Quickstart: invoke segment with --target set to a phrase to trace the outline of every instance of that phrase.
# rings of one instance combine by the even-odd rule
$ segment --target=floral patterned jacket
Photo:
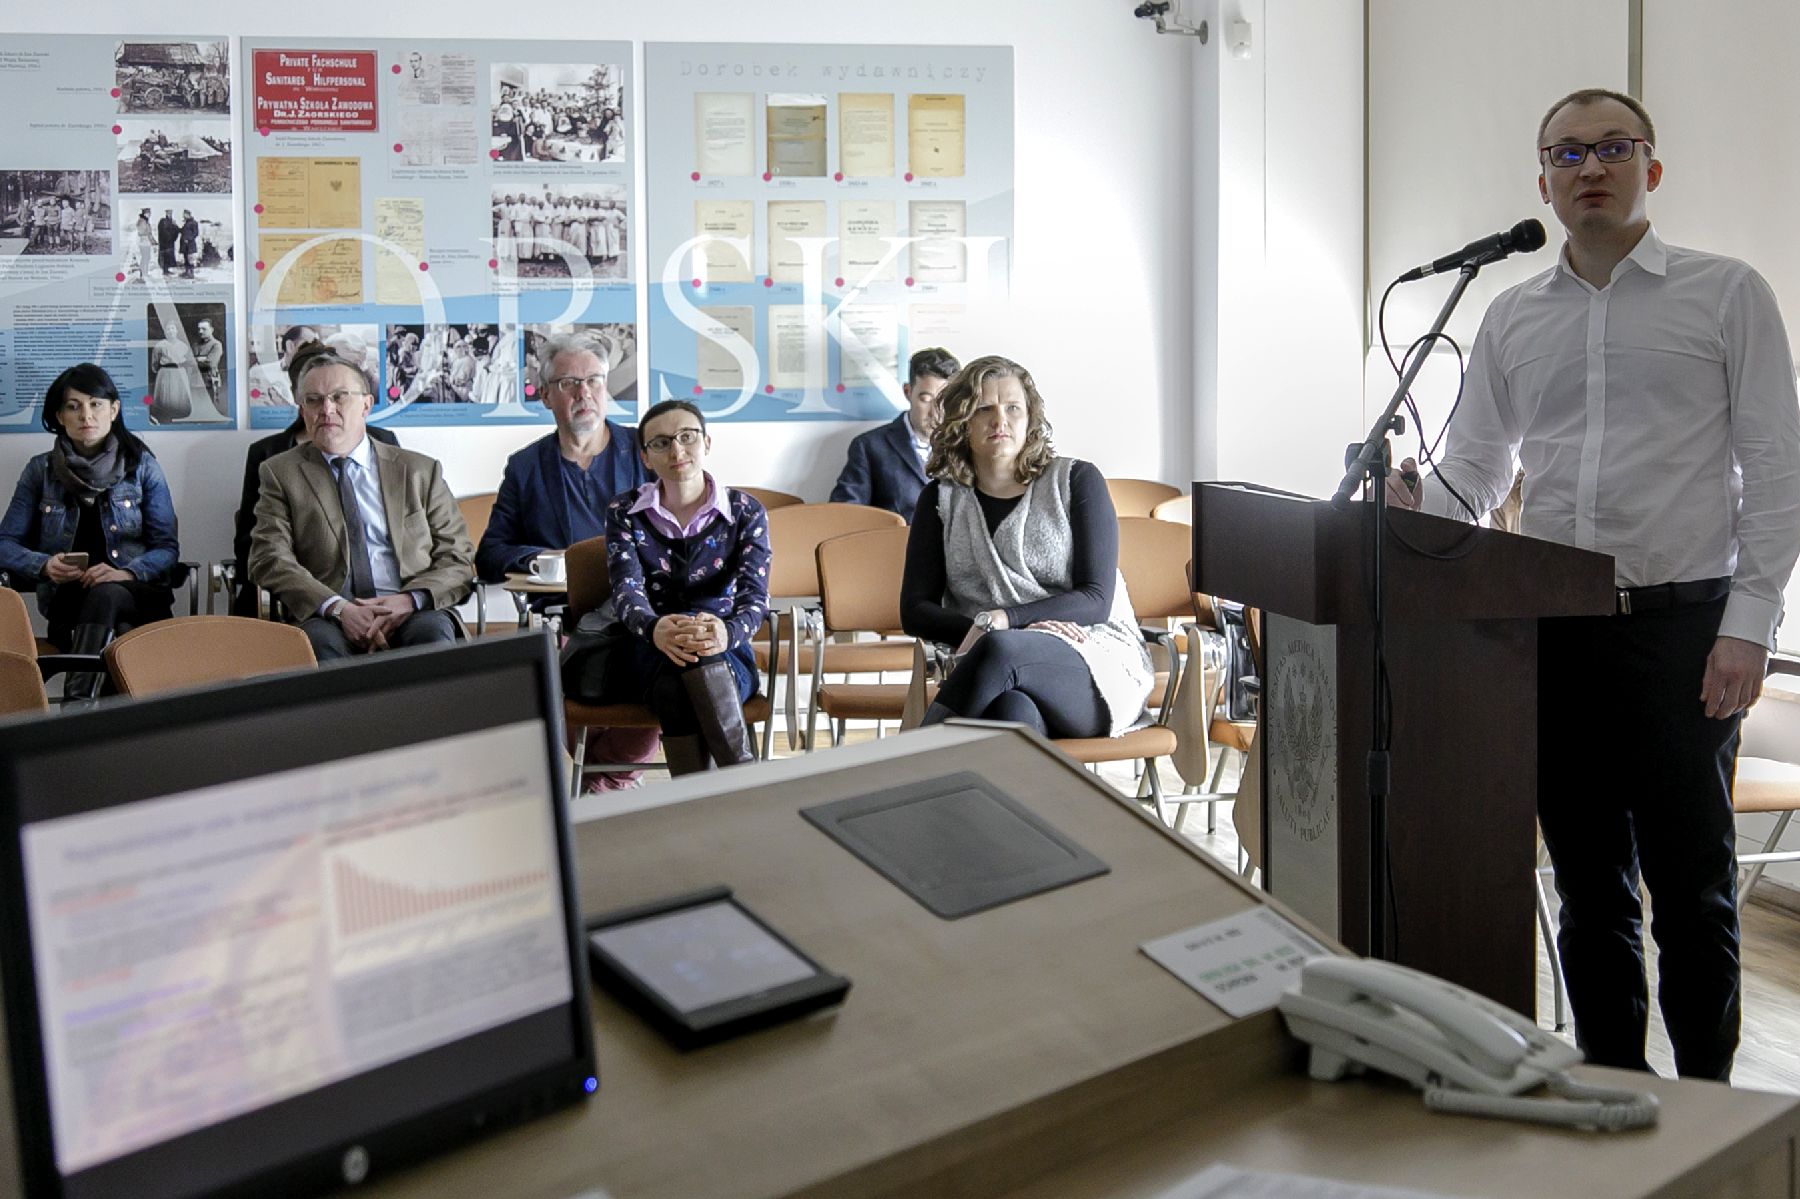
[[[664,615],[708,612],[719,616],[727,627],[731,650],[747,649],[765,619],[768,608],[768,575],[771,555],[766,512],[756,499],[737,491],[728,491],[729,521],[717,516],[689,538],[672,538],[650,522],[647,513],[630,512],[636,492],[622,493],[608,506],[606,528],[608,566],[614,611],[633,635],[649,642],[656,621]]]

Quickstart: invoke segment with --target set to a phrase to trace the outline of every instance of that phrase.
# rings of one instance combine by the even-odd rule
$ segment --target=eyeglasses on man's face
[[[354,400],[360,400],[367,397],[370,393],[338,388],[328,393],[319,393],[313,392],[303,393],[300,399],[301,406],[310,411],[322,410],[328,402],[338,409],[343,410]]]
[[[607,380],[607,375],[597,373],[584,376],[576,376],[572,375],[556,377],[550,380],[550,386],[559,394],[565,397],[573,397],[585,391],[594,394],[600,394],[604,392]]]
[[[1634,158],[1637,144],[1644,144],[1647,154],[1652,152],[1648,139],[1630,137],[1607,139],[1592,143],[1562,142],[1540,147],[1540,154],[1547,154],[1549,163],[1556,168],[1575,168],[1585,162],[1590,152],[1601,162],[1609,165],[1627,162]]]
[[[691,448],[700,442],[704,435],[702,430],[691,427],[679,430],[675,435],[665,435],[652,438],[645,442],[645,448],[650,454],[661,455],[668,453],[672,446],[678,445],[684,448]]]

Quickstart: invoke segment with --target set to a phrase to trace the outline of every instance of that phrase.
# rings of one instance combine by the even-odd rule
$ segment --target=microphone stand
[[[1459,277],[1436,318],[1418,353],[1406,368],[1390,401],[1360,446],[1352,444],[1346,451],[1347,470],[1331,500],[1333,506],[1346,509],[1355,490],[1367,484],[1370,509],[1372,580],[1371,618],[1373,651],[1370,751],[1366,762],[1369,800],[1368,906],[1368,957],[1393,961],[1393,948],[1388,936],[1387,887],[1389,858],[1387,816],[1391,784],[1391,757],[1383,741],[1385,630],[1385,588],[1383,547],[1386,522],[1386,479],[1390,471],[1389,434],[1404,432],[1404,418],[1397,414],[1435,341],[1481,267],[1503,255],[1489,253],[1472,258],[1460,267]]]

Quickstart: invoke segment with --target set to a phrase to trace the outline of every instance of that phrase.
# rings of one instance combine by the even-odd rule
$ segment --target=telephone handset
[[[1368,1067],[1399,1077],[1424,1090],[1427,1107],[1439,1110],[1614,1129],[1646,1127],[1656,1122],[1658,1101],[1648,1093],[1594,1087],[1571,1080],[1564,1070],[1583,1061],[1581,1052],[1498,1004],[1435,977],[1387,962],[1326,957],[1306,962],[1298,985],[1284,994],[1279,1007],[1291,1033],[1312,1046],[1309,1072],[1313,1078],[1330,1082]],[[1510,1097],[1544,1083],[1572,1103]]]

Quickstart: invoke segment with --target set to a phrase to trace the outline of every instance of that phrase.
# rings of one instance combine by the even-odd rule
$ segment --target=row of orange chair
[[[309,639],[298,627],[260,620],[228,616],[184,616],[139,627],[112,641],[98,658],[42,653],[43,644],[34,636],[25,602],[18,592],[0,589],[0,714],[46,711],[50,705],[45,680],[55,673],[82,670],[106,671],[119,695],[137,696],[316,665]]]

